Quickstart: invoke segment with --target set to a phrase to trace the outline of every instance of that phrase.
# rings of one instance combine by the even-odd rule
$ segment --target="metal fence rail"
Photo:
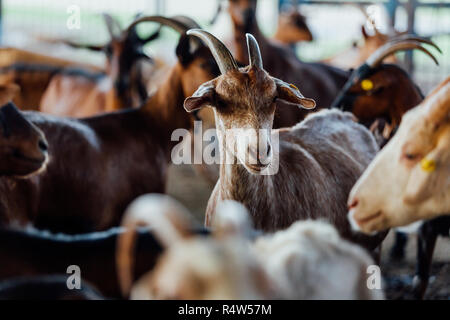
[[[317,30],[316,37],[318,45],[310,44],[303,44],[298,53],[306,60],[314,60],[318,57],[326,58],[342,50],[361,36],[347,30],[355,30],[361,22],[362,16],[357,10],[347,4],[351,3],[366,6],[375,4],[383,6],[388,16],[387,22],[398,30],[430,38],[438,44],[444,53],[437,56],[441,66],[437,67],[420,53],[412,51],[403,55],[405,68],[413,75],[416,81],[426,93],[447,76],[450,75],[450,1],[431,1],[411,0],[405,1],[393,0],[367,1],[297,0],[300,10],[304,12],[306,16],[310,17],[313,29]],[[315,19],[314,14],[324,15],[326,11],[328,32],[321,32],[325,18]],[[329,33],[332,33],[332,39],[330,43]],[[281,2],[292,2],[289,0],[281,0]],[[330,27],[333,22],[337,24]],[[321,47],[326,49],[316,49]]]
[[[441,66],[436,68],[422,53],[412,53],[399,56],[406,61],[406,66],[426,93],[432,87],[450,74],[450,1],[402,0],[344,1],[334,0],[258,0],[260,19],[266,22],[260,26],[269,36],[276,26],[277,6],[286,3],[297,2],[301,11],[307,18],[315,38],[314,43],[305,43],[298,46],[298,55],[306,61],[316,61],[328,58],[349,48],[355,40],[361,39],[361,25],[365,23],[365,18],[358,9],[347,3],[355,3],[367,6],[377,4],[385,8],[387,18],[385,22],[400,31],[405,31],[432,38],[441,48],[445,54],[438,56]],[[38,42],[38,37],[57,38],[69,38],[87,43],[103,43],[107,38],[107,33],[100,15],[103,12],[110,12],[126,25],[138,11],[147,14],[165,14],[169,15],[182,14],[194,16],[202,26],[206,26],[209,19],[214,15],[216,8],[216,1],[210,0],[132,0],[128,1],[94,0],[0,0],[1,33],[2,44],[16,46],[40,52],[87,62],[102,63],[104,58],[101,54],[94,54],[79,50],[75,52],[66,48],[49,49]],[[81,29],[69,29],[66,25],[68,15],[67,8],[72,5],[80,6]],[[166,30],[162,40],[145,49],[155,53],[163,52],[162,48],[172,48],[175,35]],[[228,36],[230,31],[228,18],[222,17],[222,24],[212,27],[216,34]]]

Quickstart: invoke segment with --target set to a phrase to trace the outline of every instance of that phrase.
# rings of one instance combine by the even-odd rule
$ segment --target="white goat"
[[[349,203],[350,209],[349,217],[355,229],[369,233],[397,226],[406,225],[418,220],[433,218],[450,213],[450,76],[417,107],[405,114],[398,132],[385,148],[380,152],[350,193]]]
[[[370,290],[367,286],[367,268],[373,263],[364,250],[341,239],[333,227],[323,222],[304,221],[298,222],[285,231],[279,231],[272,235],[261,236],[255,242],[249,238],[252,230],[249,216],[245,207],[233,201],[227,201],[220,204],[214,223],[214,228],[211,236],[201,236],[192,234],[192,222],[186,210],[169,197],[160,195],[148,195],[137,199],[128,209],[124,219],[124,226],[132,227],[144,222],[150,224],[154,233],[167,249],[159,259],[155,268],[137,282],[131,290],[131,299],[261,299],[271,298],[300,299],[378,299],[383,297],[381,290]],[[132,246],[132,237],[121,237],[119,243],[118,268],[121,278],[122,287],[127,293],[130,288],[132,261],[130,254]]]

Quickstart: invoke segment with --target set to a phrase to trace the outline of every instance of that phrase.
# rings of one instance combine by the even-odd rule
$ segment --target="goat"
[[[383,290],[369,289],[367,285],[367,272],[374,262],[363,249],[342,239],[334,227],[323,221],[297,221],[287,229],[270,234],[261,235],[252,233],[250,217],[247,210],[242,204],[232,201],[224,201],[219,204],[214,223],[214,233],[225,230],[229,233],[233,232],[246,236],[251,242],[251,249],[263,266],[269,277],[276,285],[278,296],[290,299],[301,300],[321,300],[326,299],[355,300],[383,299]]]
[[[388,64],[382,64],[388,57],[399,51],[406,50],[419,50],[425,53],[438,65],[437,59],[425,48],[421,44],[423,43],[428,44],[441,51],[433,42],[425,39],[408,35],[396,41],[390,42],[377,50],[358,68],[354,71],[345,85],[331,106],[331,108],[339,108],[342,110],[352,112],[358,119],[363,124],[368,128],[374,125],[375,120],[382,119],[386,121],[386,126],[384,126],[383,139],[381,139],[381,144],[385,144],[391,137],[400,123],[403,115],[418,104],[423,100],[423,94],[419,88],[405,71],[396,65]]]
[[[212,35],[200,30],[190,30],[187,34],[199,37],[209,46],[223,75],[200,86],[194,95],[186,99],[184,105],[189,113],[207,106],[212,107],[215,114],[220,155],[220,177],[210,198],[206,214],[206,225],[210,225],[218,202],[222,200],[235,200],[244,204],[250,211],[256,228],[266,231],[273,231],[285,228],[300,219],[326,219],[336,226],[344,237],[360,243],[371,250],[377,247],[384,235],[368,238],[352,233],[346,217],[347,212],[346,203],[350,189],[379,149],[369,131],[355,122],[350,114],[337,111],[325,110],[309,117],[303,122],[292,128],[272,130],[276,100],[308,109],[316,107],[314,100],[305,98],[295,86],[268,75],[264,69],[258,45],[253,36],[247,35],[249,50],[250,66],[240,69],[227,47]],[[250,143],[242,143],[238,137],[239,129],[249,129]]]
[[[126,30],[122,31],[118,22],[108,15],[104,15],[111,40],[104,46],[88,46],[65,42],[73,47],[86,48],[95,51],[104,51],[107,57],[106,73],[99,76],[89,77],[71,74],[66,72],[57,74],[52,79],[40,102],[40,111],[51,114],[64,116],[85,117],[101,113],[139,106],[146,101],[147,97],[146,81],[143,77],[141,64],[145,61],[154,61],[143,52],[144,45],[157,38],[158,32],[144,39],[139,38],[136,29],[137,24],[133,23]]]
[[[52,276],[38,277],[26,277],[9,279],[0,283],[0,300],[30,300],[37,301],[60,300],[104,300],[104,298],[96,289],[85,283],[83,285],[81,289],[73,290],[68,289],[67,284],[67,276],[51,275]]]
[[[440,52],[439,48],[431,41],[417,37],[406,35],[396,41],[391,42],[377,50],[358,68],[354,72],[336,99],[331,107],[351,112],[358,118],[360,122],[373,132],[381,148],[392,138],[396,131],[403,115],[409,110],[413,108],[423,100],[423,94],[419,88],[405,71],[396,65],[382,63],[390,56],[398,50],[421,50],[437,63],[436,58],[420,44],[428,44],[434,47]],[[395,244],[391,251],[391,258],[396,259],[402,259],[404,255],[404,250],[407,240],[407,236],[397,231]]]
[[[346,3],[360,10],[372,26],[374,31],[374,35],[369,35],[365,26],[366,25],[361,26],[361,31],[363,38],[363,43],[362,45],[355,42],[351,48],[330,58],[323,60],[323,62],[345,70],[349,69],[356,68],[362,64],[377,50],[387,43],[400,37],[405,34],[391,30],[386,34],[382,33],[377,27],[374,20],[370,17],[365,9],[360,5],[356,4]],[[386,58],[386,63],[398,63],[394,55]]]
[[[75,67],[82,68],[93,73],[102,71],[98,68],[91,65],[84,65],[71,61],[47,56],[15,48],[0,48],[0,84],[4,85],[15,84],[20,87],[20,94],[16,95],[13,101],[21,110],[37,110],[41,99],[52,77],[56,74],[63,71],[68,67]]]
[[[0,280],[4,281],[10,278],[27,277],[40,277],[55,274],[64,274],[69,266],[75,265],[81,268],[82,286],[85,280],[93,285],[105,296],[111,298],[122,298],[121,294],[115,265],[115,257],[117,240],[126,230],[122,228],[113,228],[104,232],[76,235],[55,234],[30,228],[25,229],[11,228],[0,228],[0,257],[2,262],[0,266]],[[153,268],[163,248],[150,231],[146,230],[137,230],[136,235],[138,242],[136,249],[136,259],[133,270],[136,276],[135,280]]]
[[[277,29],[272,39],[284,45],[288,46],[292,46],[300,42],[305,41],[313,41],[313,36],[307,24],[305,16],[303,16],[298,10],[296,5],[288,10],[283,11],[279,14],[278,23]]]
[[[236,268],[248,272],[247,268],[259,268],[256,262],[246,257],[245,242],[236,239],[225,245],[216,241],[212,236],[207,237],[192,232],[199,227],[194,224],[190,214],[182,205],[168,196],[155,194],[138,197],[127,209],[121,224],[128,230],[118,239],[117,264],[118,275],[123,297],[131,293],[130,299],[227,299],[231,297],[244,299],[249,297],[258,298],[264,298],[256,288],[265,286],[255,278],[234,272]],[[139,225],[149,225],[155,236],[165,249],[163,255],[159,258],[155,267],[139,279],[132,288],[134,276],[134,243],[139,241],[135,237],[135,228]],[[179,266],[183,266],[183,272],[177,272]],[[242,259],[237,259],[240,252]],[[253,287],[248,287],[251,282]],[[190,282],[183,285],[185,281]]]
[[[20,112],[11,102],[0,108],[0,128],[1,133],[0,138],[0,176],[5,177],[23,179],[44,171],[48,160],[48,147],[46,139],[43,133],[34,125],[23,117]]]
[[[147,195],[139,198],[129,206],[122,222],[129,231],[119,238],[117,263],[124,296],[131,290],[131,299],[265,299],[269,298],[300,299],[365,299],[382,298],[382,293],[368,289],[366,283],[367,269],[372,263],[370,258],[364,250],[341,239],[334,228],[326,223],[308,221],[296,223],[286,230],[270,235],[256,235],[251,228],[250,219],[246,210],[241,204],[231,201],[220,203],[211,236],[199,236],[192,233],[194,223],[188,211],[181,205],[170,197],[159,195]],[[166,249],[159,259],[156,266],[131,287],[133,252],[133,227],[148,223]]]
[[[292,46],[303,41],[313,41],[313,36],[306,22],[306,18],[301,14],[297,8],[298,6],[298,1],[294,1],[293,5],[283,6],[279,15],[277,29],[272,38],[274,41],[287,46]],[[216,13],[209,24],[214,24],[222,11],[222,0],[218,0]]]
[[[450,103],[450,77],[420,105],[406,114],[396,136],[391,141],[381,152],[355,186],[349,199],[350,210],[349,217],[354,226],[366,232],[394,226],[405,225],[417,220],[428,219],[441,215],[446,215],[450,209],[446,187],[448,174],[444,172],[447,168],[445,155],[448,142],[446,135],[446,129],[448,122],[448,107]],[[448,236],[450,228],[450,219],[445,216],[422,224],[419,230],[417,260],[417,268],[413,291],[415,298],[423,298],[427,288],[431,264],[436,240],[439,235]],[[382,185],[389,183],[391,179],[389,195],[384,196]],[[388,162],[391,174],[387,177],[380,178],[381,172],[387,168]]]
[[[277,45],[265,38],[258,26],[256,19],[256,12],[257,0],[240,0],[232,1],[230,0],[228,9],[232,19],[234,32],[233,51],[237,61],[241,63],[247,64],[248,62],[245,33],[250,33],[254,35],[260,45],[263,60],[265,61],[266,69],[272,76],[282,79],[299,87],[301,86],[306,96],[310,97],[316,100],[318,107],[323,108],[329,107],[338,93],[348,79],[350,73],[324,64],[316,63],[305,63],[300,61],[291,49]],[[294,125],[305,117],[305,111],[286,107],[284,104],[283,107],[278,109],[275,115],[274,126],[278,128]]]
[[[39,113],[24,113],[25,117],[39,127],[46,135],[49,140],[50,161],[44,174],[27,181],[14,181],[14,185],[8,185],[6,181],[0,179],[3,197],[0,210],[0,216],[11,212],[19,223],[34,223],[37,228],[69,233],[78,233],[104,230],[117,225],[127,205],[138,196],[150,192],[164,193],[171,148],[177,143],[171,140],[172,131],[181,128],[190,128],[193,122],[191,116],[181,110],[184,99],[195,91],[202,82],[207,81],[220,73],[210,52],[199,40],[192,41],[184,34],[188,27],[181,23],[171,19],[157,16],[141,18],[134,23],[156,22],[170,26],[183,35],[177,47],[178,61],[162,86],[142,108],[127,110],[84,119],[61,118]]]
[[[380,152],[353,189],[349,199],[350,213],[350,218],[358,228],[367,233],[392,227],[405,225],[418,220],[429,219],[450,212],[449,179],[450,155],[448,151],[448,145],[450,141],[449,111],[450,107],[450,78],[447,78],[422,104],[405,114],[397,133],[384,149]],[[388,190],[382,188],[389,185]],[[388,176],[384,173],[391,172]]]

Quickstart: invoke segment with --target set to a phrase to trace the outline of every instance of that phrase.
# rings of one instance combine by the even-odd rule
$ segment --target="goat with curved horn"
[[[226,46],[220,41],[215,37],[209,33],[203,30],[199,29],[192,29],[186,33],[191,36],[195,36],[201,39],[206,45],[209,48],[217,63],[221,72],[223,75],[230,71],[238,70],[238,66],[233,56]]]
[[[367,59],[365,63],[355,70],[349,78],[347,82],[344,86],[331,105],[331,108],[342,108],[347,111],[351,111],[351,107],[348,101],[346,101],[350,90],[357,82],[363,79],[373,72],[376,68],[380,66],[385,58],[399,51],[412,50],[416,49],[426,53],[438,66],[439,63],[434,55],[428,51],[428,50],[421,46],[421,42],[409,40],[404,41],[387,43],[376,51]]]
[[[407,72],[395,64],[383,63],[384,59],[398,51],[409,50],[420,50],[427,54],[438,65],[438,60],[420,44],[429,42],[421,39],[419,41],[407,40],[390,42],[377,50],[361,65],[354,71],[333,103],[330,108],[338,108],[342,110],[352,112],[362,124],[371,129],[377,138],[378,144],[382,147],[393,137],[401,121],[404,114],[417,105],[423,100],[423,95],[420,89]]]
[[[347,208],[345,208],[349,190],[377,151],[377,147],[369,131],[355,124],[352,115],[327,110],[310,117],[295,126],[283,128],[282,132],[273,129],[276,105],[278,101],[289,107],[312,109],[317,105],[313,99],[306,98],[295,85],[274,77],[262,68],[263,64],[257,40],[250,34],[246,34],[250,66],[238,70],[235,61],[222,42],[206,31],[190,30],[187,35],[198,36],[209,47],[221,70],[223,75],[202,84],[193,95],[184,101],[185,111],[192,112],[207,108],[213,108],[216,123],[218,148],[221,161],[218,181],[208,203],[205,224],[209,227],[214,220],[218,203],[223,200],[232,200],[242,202],[248,208],[257,229],[265,231],[273,231],[284,229],[295,221],[309,219],[323,219],[332,221],[343,236],[362,245],[371,251],[378,246],[385,234],[363,239],[348,233]],[[305,177],[320,177],[323,191],[312,190],[305,186]],[[317,193],[333,199],[333,208],[318,201],[316,197]],[[249,131],[250,140],[239,134],[229,134],[229,132],[239,132],[244,128]],[[348,189],[331,187],[337,181],[345,181]],[[296,167],[297,171],[293,175],[291,162],[309,164]],[[347,159],[342,161],[329,161],[330,157],[322,157],[321,154],[332,154],[333,159]],[[348,144],[344,142],[351,136],[352,143]],[[273,192],[274,188],[287,192]],[[335,174],[330,178],[327,171]],[[355,161],[347,161],[349,156]],[[292,198],[289,194],[299,195]]]
[[[399,51],[403,51],[416,49],[421,51],[428,55],[435,63],[436,65],[440,65],[438,61],[433,55],[433,54],[423,47],[422,47],[420,42],[414,41],[404,41],[400,42],[388,43],[379,49],[370,57],[366,61],[366,63],[369,67],[374,68],[380,64],[381,64],[384,59],[389,56]]]
[[[249,55],[249,61],[251,66],[254,67],[258,67],[259,69],[263,69],[263,63],[260,50],[258,43],[254,37],[253,35],[247,33],[246,36]]]

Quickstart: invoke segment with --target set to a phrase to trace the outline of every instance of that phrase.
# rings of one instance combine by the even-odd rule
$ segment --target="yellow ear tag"
[[[298,91],[299,89],[293,84],[289,84],[290,87]]]
[[[435,160],[431,159],[424,158],[421,162],[421,169],[426,172],[430,173],[435,171],[436,169],[436,164]]]
[[[374,87],[374,85],[372,81],[368,79],[366,79],[361,82],[361,88],[365,91],[369,91],[373,89]]]

